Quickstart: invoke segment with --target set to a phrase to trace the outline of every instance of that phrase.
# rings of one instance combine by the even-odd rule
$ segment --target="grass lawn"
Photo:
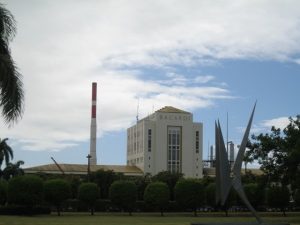
[[[153,225],[188,225],[192,222],[254,222],[255,220],[247,214],[240,216],[232,214],[228,217],[223,217],[223,215],[211,213],[199,214],[198,217],[193,217],[192,214],[166,213],[164,217],[159,216],[159,214],[151,213],[147,214],[143,213],[134,213],[132,217],[127,214],[119,213],[96,213],[93,217],[86,213],[64,213],[59,217],[55,214],[44,216],[35,216],[31,217],[19,216],[0,216],[0,225]],[[300,225],[300,213],[296,214],[291,214],[286,217],[282,217],[280,213],[274,213],[270,214],[263,214],[262,218],[264,222],[272,222],[276,223],[283,222],[288,222],[292,225]]]

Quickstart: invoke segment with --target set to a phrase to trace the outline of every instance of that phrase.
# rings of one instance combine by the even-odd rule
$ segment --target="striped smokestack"
[[[96,116],[96,112],[97,94],[97,84],[98,83],[94,82],[92,84],[92,100],[91,117],[91,121],[90,140],[90,157],[91,155],[90,163],[91,165],[95,165],[97,164],[96,147],[97,128]]]

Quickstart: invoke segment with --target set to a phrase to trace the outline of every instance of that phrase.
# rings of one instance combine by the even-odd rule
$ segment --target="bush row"
[[[159,211],[162,216],[164,211],[193,211],[195,215],[200,208],[208,208],[212,210],[218,210],[215,199],[215,192],[216,188],[214,183],[204,181],[197,179],[180,179],[174,184],[172,190],[166,182],[157,181],[148,183],[143,190],[142,201],[137,197],[141,194],[138,187],[134,182],[126,180],[118,180],[113,182],[109,187],[108,191],[109,200],[100,199],[101,195],[101,188],[95,183],[89,182],[81,183],[76,191],[76,199],[69,199],[74,197],[72,185],[65,179],[51,179],[44,182],[40,177],[31,175],[26,175],[13,178],[8,182],[0,181],[0,204],[6,205],[0,212],[10,214],[11,208],[16,207],[15,212],[22,214],[30,214],[30,210],[33,214],[44,211],[38,211],[40,206],[49,206],[60,215],[61,210],[68,211],[83,211],[90,210],[92,216],[95,211],[126,211],[130,214],[134,211]],[[257,209],[264,205],[270,207],[279,208],[284,212],[289,203],[290,197],[289,190],[284,186],[271,186],[266,189],[254,183],[244,185],[245,191],[252,205]],[[236,205],[243,205],[234,191],[231,189],[227,202],[225,206],[226,210],[231,206]],[[294,198],[298,205],[297,196],[300,192],[296,192]],[[171,200],[173,195],[175,201]]]

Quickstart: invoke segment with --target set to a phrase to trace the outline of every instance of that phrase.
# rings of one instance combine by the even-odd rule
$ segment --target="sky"
[[[229,1],[191,0],[184,1],[176,0],[154,1],[140,0],[58,0],[6,0],[1,2],[14,16],[17,23],[17,33],[10,45],[12,55],[22,75],[25,94],[25,110],[22,119],[16,124],[9,128],[0,117],[0,138],[9,138],[8,144],[14,149],[14,161],[21,160],[25,161],[24,167],[28,167],[52,163],[50,157],[54,157],[58,163],[87,163],[86,157],[89,152],[91,94],[91,82],[98,82],[97,123],[97,152],[98,164],[115,165],[126,165],[126,129],[136,123],[137,105],[140,119],[165,106],[171,106],[194,113],[194,122],[202,122],[204,126],[203,156],[207,158],[208,146],[214,143],[214,121],[219,118],[224,133],[226,130],[226,120],[228,112],[228,138],[237,145],[241,140],[253,106],[256,100],[257,105],[251,133],[257,134],[268,132],[273,125],[283,129],[288,123],[288,117],[299,115],[300,53],[300,0],[233,0]]]

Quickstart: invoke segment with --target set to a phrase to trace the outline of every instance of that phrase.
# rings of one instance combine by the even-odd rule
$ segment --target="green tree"
[[[274,185],[267,189],[267,202],[269,206],[269,207],[280,208],[283,213],[284,216],[286,216],[285,212],[285,208],[288,206],[290,198],[290,194],[288,189],[286,186],[282,186]]]
[[[7,199],[7,182],[4,180],[0,180],[0,205],[4,205],[6,203]]]
[[[289,118],[290,122],[282,131],[278,128],[272,127],[270,133],[255,135],[252,136],[252,142],[249,143],[250,153],[255,161],[257,159],[261,166],[261,169],[264,171],[268,178],[269,182],[275,181],[276,182],[280,181],[286,184],[292,184],[292,187],[295,189],[297,185],[300,185],[300,126],[300,114],[295,118]]]
[[[244,189],[245,193],[251,204],[254,208],[257,208],[259,205],[263,203],[264,199],[264,193],[265,193],[264,189],[261,189],[259,185],[254,183],[244,184]]]
[[[35,206],[41,203],[43,198],[43,181],[38,176],[30,175],[26,175],[22,176],[18,176],[11,179],[8,184],[8,202],[12,204],[21,205],[31,207]]]
[[[206,204],[216,209],[216,185],[215,183],[212,183],[208,184],[205,188],[205,200]]]
[[[12,123],[17,121],[17,119],[21,117],[23,112],[23,104],[24,100],[23,87],[21,79],[21,75],[18,71],[14,62],[11,56],[9,47],[9,43],[15,35],[16,31],[15,21],[13,15],[0,3],[0,108],[2,108],[2,114],[6,123]]]
[[[160,210],[161,214],[161,216],[163,216],[163,212],[169,201],[170,195],[169,187],[165,183],[161,182],[152,182],[154,183],[150,183],[146,188],[144,194],[144,200],[147,205],[151,207],[153,207]]]
[[[15,163],[8,163],[6,167],[4,168],[3,173],[3,178],[7,180],[13,177],[17,176],[24,175],[24,171],[23,170],[20,166],[24,164],[24,161],[20,160]]]
[[[299,208],[300,204],[300,189],[297,189],[295,192],[293,198],[294,196],[294,200],[297,207],[298,206]]]
[[[12,158],[13,160],[13,151],[12,149],[7,143],[8,138],[4,138],[6,139],[0,139],[0,170],[3,162],[4,160],[6,164],[7,165],[10,161]]]
[[[78,192],[78,199],[86,204],[87,204],[91,211],[91,215],[94,215],[94,210],[96,201],[99,197],[100,191],[98,187],[95,183],[84,183],[80,185]]]
[[[194,179],[182,179],[177,182],[177,183],[174,190],[175,192],[175,198],[176,202],[184,208],[186,209],[190,208],[194,211],[194,215],[197,216],[197,208],[204,204],[205,196],[205,188],[203,184],[198,180]]]
[[[56,207],[58,216],[60,216],[61,208],[61,204],[71,196],[71,191],[70,184],[66,181],[62,179],[52,179],[54,180],[49,180],[44,183],[44,196],[45,200]]]
[[[172,173],[169,171],[162,171],[155,175],[152,180],[154,181],[158,181],[163,182],[167,184],[170,190],[170,199],[173,200],[174,200],[174,188],[179,179],[183,177],[183,174],[179,173]]]
[[[137,190],[136,186],[133,182],[122,180],[121,181],[117,181],[113,182],[110,188],[110,192],[109,195],[112,202],[114,204],[118,207],[124,210],[129,212],[129,215],[132,215],[132,212],[134,208],[137,196]]]
[[[108,170],[106,171],[102,169],[98,170],[91,175],[92,179],[91,180],[97,184],[100,189],[101,194],[101,198],[106,199],[109,197],[109,188],[112,183],[116,180],[117,180],[117,176],[112,170]]]
[[[151,182],[151,174],[148,173],[143,176],[135,177],[134,180],[135,185],[136,183],[137,191],[137,199],[139,200],[143,200],[144,198],[144,193],[146,188]]]

